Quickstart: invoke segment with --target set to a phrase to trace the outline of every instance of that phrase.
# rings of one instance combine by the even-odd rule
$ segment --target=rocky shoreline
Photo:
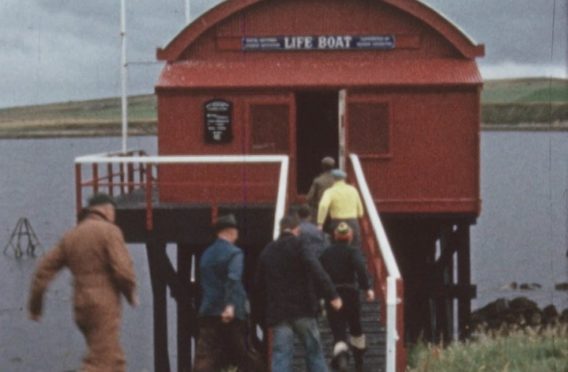
[[[471,316],[470,329],[475,332],[481,331],[514,329],[530,327],[547,327],[562,324],[568,325],[568,308],[560,311],[552,304],[540,308],[537,303],[523,296],[510,299],[500,298],[474,311]]]

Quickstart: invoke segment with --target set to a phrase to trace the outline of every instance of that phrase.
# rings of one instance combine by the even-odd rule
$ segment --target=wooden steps
[[[379,305],[377,301],[370,303],[366,302],[361,295],[361,303],[362,307],[361,314],[362,326],[367,339],[367,346],[368,350],[365,354],[364,365],[364,372],[381,372],[385,370],[385,352],[386,348],[385,341],[385,330],[379,322]],[[332,355],[333,343],[333,338],[327,320],[323,315],[318,318],[321,337],[327,362],[330,363]],[[295,343],[294,372],[305,372],[304,351],[297,338]],[[353,358],[350,358],[350,371],[354,371]],[[330,366],[330,371],[334,370]]]

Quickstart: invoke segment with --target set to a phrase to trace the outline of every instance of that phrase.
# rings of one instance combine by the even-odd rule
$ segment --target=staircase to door
[[[377,301],[369,303],[361,296],[361,302],[362,312],[361,317],[363,330],[367,338],[367,350],[364,361],[364,371],[375,372],[383,371],[390,372],[403,372],[406,367],[406,358],[403,340],[404,328],[403,324],[402,279],[390,245],[366,181],[359,159],[355,154],[351,154],[349,158],[351,166],[349,170],[354,177],[365,207],[366,213],[361,222],[362,246],[367,262],[367,266],[373,282],[373,287],[376,293]],[[322,341],[327,360],[331,360],[333,345],[333,338],[325,316],[319,316],[319,323]],[[296,342],[295,348],[294,371],[305,371],[304,352],[300,344]],[[351,357],[349,369],[354,371],[354,364]]]
[[[381,372],[385,371],[385,328],[378,322],[379,310],[379,304],[376,300],[368,304],[363,295],[361,295],[361,318],[363,331],[366,336],[367,346],[367,351],[364,358],[364,372]],[[325,314],[318,318],[320,332],[326,360],[330,361],[332,357],[333,343],[333,338]],[[304,359],[305,354],[299,342],[296,340],[295,346],[294,367],[294,371],[306,371]],[[355,371],[354,366],[353,359],[350,357],[350,371]]]

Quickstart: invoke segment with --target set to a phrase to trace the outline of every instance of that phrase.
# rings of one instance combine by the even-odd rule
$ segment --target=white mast
[[[185,10],[186,24],[189,24],[190,22],[190,0],[185,0]]]
[[[121,36],[122,51],[121,56],[121,99],[122,121],[122,152],[125,153],[127,149],[128,118],[127,88],[127,72],[126,45],[126,7],[125,0],[121,0],[120,34]]]

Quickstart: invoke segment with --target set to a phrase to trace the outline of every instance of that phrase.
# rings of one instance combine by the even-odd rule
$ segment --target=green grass
[[[51,121],[56,120],[67,121],[72,120],[80,122],[85,121],[115,121],[119,122],[121,119],[121,105],[120,98],[108,98],[104,99],[70,102],[0,109],[0,124],[9,122],[20,121],[31,121],[38,120]],[[129,97],[128,102],[128,108],[129,120],[136,121],[141,121],[156,120],[156,97],[152,95],[137,96]]]
[[[445,348],[435,345],[418,344],[410,350],[408,372],[466,372],[481,371],[526,372],[568,372],[568,331],[567,326],[563,325],[540,332],[530,329],[515,331],[507,334],[503,333],[483,334],[477,336],[474,340],[463,343],[455,342]]]
[[[526,79],[514,79],[490,80],[485,82],[482,94],[482,104],[542,103],[559,102],[568,103],[568,79],[563,79],[528,78]]]
[[[482,122],[486,124],[508,124],[568,122],[568,79],[560,79],[528,78],[524,79],[491,80],[485,82],[482,94]]]
[[[486,124],[508,124],[531,123],[543,123],[564,122],[568,121],[568,102],[558,102],[546,103],[533,102],[529,103],[504,103],[486,104],[482,105],[482,122]]]
[[[568,121],[568,79],[561,79],[529,78],[525,79],[491,80],[485,82],[482,94],[482,122],[490,128],[508,127],[515,130],[517,124],[528,124],[532,127],[545,128],[552,127],[559,123],[565,126]],[[119,133],[121,118],[121,107],[119,98],[102,99],[0,109],[0,137],[41,136],[51,131],[55,135],[72,131],[77,135],[89,132],[89,136],[98,128],[103,132],[115,134]],[[140,127],[139,133],[154,133],[157,121],[156,98],[153,94],[129,97],[128,106],[130,128]]]

